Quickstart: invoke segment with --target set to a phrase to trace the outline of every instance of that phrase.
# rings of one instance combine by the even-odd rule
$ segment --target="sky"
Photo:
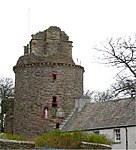
[[[136,4],[136,0],[11,0],[2,0],[0,3],[0,45],[0,78],[3,77],[15,78],[15,75],[13,71],[13,66],[15,66],[17,61],[19,57],[23,55],[23,46],[29,43],[31,39],[31,35],[36,33],[40,31],[44,31],[51,26],[56,26],[60,27],[62,31],[65,31],[71,41],[73,41],[73,58],[76,64],[79,64],[81,60],[81,65],[85,68],[84,79],[84,91],[91,90],[100,90],[102,91],[109,87],[113,81],[113,77],[116,75],[117,71],[113,68],[107,67],[103,65],[97,63],[94,59],[96,53],[93,47],[101,42],[105,41],[107,38],[114,37],[122,37],[127,35],[131,35],[136,33],[136,10],[135,8]]]

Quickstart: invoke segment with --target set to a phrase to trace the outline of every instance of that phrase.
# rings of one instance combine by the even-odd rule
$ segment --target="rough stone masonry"
[[[65,112],[65,116],[62,120],[66,118],[71,112],[74,108],[75,104],[75,99],[83,95],[83,78],[84,68],[81,66],[74,63],[72,56],[72,43],[69,39],[65,32],[60,30],[60,27],[52,26],[44,31],[33,34],[30,43],[24,46],[24,55],[19,58],[16,64],[13,68],[15,75],[15,99],[13,121],[13,133],[26,136],[33,136],[45,133],[48,131],[53,129],[56,124],[57,128],[62,121],[57,124],[56,114],[59,107]]]

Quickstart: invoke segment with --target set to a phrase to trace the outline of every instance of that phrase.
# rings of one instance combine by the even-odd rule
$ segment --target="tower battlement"
[[[35,56],[32,56],[36,59],[37,56],[37,62],[39,57],[40,61],[49,62],[59,63],[61,60],[61,63],[65,63],[74,64],[74,62],[72,58],[72,41],[69,41],[69,38],[67,34],[58,27],[54,26],[52,26],[50,27],[44,31],[36,33],[37,34],[32,35],[32,38],[29,44],[26,45],[28,46],[24,46],[24,55],[28,55],[32,54]],[[24,57],[27,58],[27,57],[28,56]]]

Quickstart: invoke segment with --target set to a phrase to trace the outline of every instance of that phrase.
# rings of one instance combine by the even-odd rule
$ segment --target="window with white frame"
[[[114,136],[115,142],[120,142],[121,140],[121,136],[120,129],[115,129],[114,132]]]

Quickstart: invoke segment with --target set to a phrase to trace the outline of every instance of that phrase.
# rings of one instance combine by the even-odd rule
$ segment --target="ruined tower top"
[[[60,31],[62,30],[58,27],[56,26],[50,26],[49,28],[42,32],[37,33],[34,35],[32,35],[32,38],[35,39],[44,39],[48,41],[49,40],[53,40],[64,41],[68,41],[69,39],[69,38],[64,31]]]
[[[74,64],[74,62],[72,58],[72,41],[69,41],[69,38],[67,34],[58,27],[54,26],[50,26],[49,28],[41,32],[35,33],[37,34],[32,35],[32,38],[29,44],[26,45],[28,46],[24,46],[24,56],[20,57],[20,58],[17,64],[31,63],[33,62],[38,63],[36,62],[55,63],[59,63]],[[28,58],[29,56],[29,60]]]

